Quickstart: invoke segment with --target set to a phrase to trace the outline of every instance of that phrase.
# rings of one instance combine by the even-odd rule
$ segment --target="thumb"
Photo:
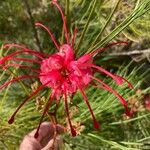
[[[46,150],[50,149],[57,150],[63,149],[64,144],[63,141],[63,140],[61,136],[57,136],[55,139],[51,139],[45,147],[40,150]]]

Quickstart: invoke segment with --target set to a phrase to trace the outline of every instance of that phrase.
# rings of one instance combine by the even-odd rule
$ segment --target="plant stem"
[[[42,52],[42,50],[38,36],[37,30],[36,30],[35,26],[35,22],[31,12],[30,6],[28,2],[28,0],[23,0],[28,14],[29,16],[30,21],[32,26],[34,37],[36,41],[36,44],[38,48],[38,50]]]

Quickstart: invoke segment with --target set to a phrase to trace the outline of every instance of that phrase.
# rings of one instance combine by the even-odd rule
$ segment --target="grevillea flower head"
[[[36,78],[40,80],[41,86],[31,94],[28,98],[24,100],[11,117],[9,121],[10,124],[14,122],[15,116],[22,106],[33,97],[45,88],[50,88],[52,92],[51,93],[49,100],[43,112],[35,137],[38,137],[38,132],[44,116],[48,110],[54,100],[60,100],[61,97],[63,97],[67,116],[71,131],[73,137],[76,135],[76,130],[72,127],[71,119],[69,113],[68,98],[75,94],[78,90],[81,94],[91,114],[94,124],[94,128],[99,129],[100,125],[96,119],[88,100],[88,98],[84,90],[90,86],[94,86],[96,88],[101,88],[110,92],[114,94],[119,100],[124,107],[126,115],[130,115],[130,111],[128,108],[126,100],[116,91],[103,81],[95,76],[95,72],[100,72],[112,78],[116,83],[116,84],[121,85],[125,82],[127,82],[130,88],[133,88],[131,84],[127,80],[122,77],[113,74],[109,72],[103,68],[94,64],[93,61],[95,55],[105,50],[114,45],[121,44],[126,44],[126,42],[113,43],[106,47],[101,49],[98,49],[93,52],[85,54],[79,58],[76,58],[75,52],[73,48],[77,32],[77,30],[75,27],[73,38],[71,39],[67,28],[66,21],[64,14],[61,8],[58,4],[56,0],[52,2],[57,8],[61,14],[63,22],[63,26],[65,34],[66,43],[60,45],[56,40],[50,29],[39,22],[35,24],[35,25],[44,29],[47,31],[57,50],[57,52],[53,54],[46,54],[41,52],[37,52],[26,47],[21,45],[15,44],[5,44],[3,49],[9,49],[13,47],[19,49],[7,55],[0,59],[0,65],[5,71],[10,67],[17,67],[27,69],[33,73],[31,75],[27,75],[16,77],[10,80],[5,82],[4,84],[0,85],[0,89],[1,89],[14,82],[25,79],[30,78]],[[19,61],[23,62],[34,63],[39,65],[39,69],[34,69],[26,65],[22,65]],[[19,55],[24,53],[31,54],[37,58],[34,59],[18,57]],[[12,63],[7,63],[9,61]]]

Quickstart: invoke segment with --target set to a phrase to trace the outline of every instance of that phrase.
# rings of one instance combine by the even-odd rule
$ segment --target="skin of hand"
[[[35,129],[29,133],[29,134],[25,136],[20,146],[19,150],[57,150],[61,149],[62,150],[63,148],[63,140],[60,135],[60,134],[64,133],[65,129],[65,128],[60,125],[55,125],[49,122],[43,122],[40,127],[39,132],[39,136],[35,140],[34,135],[36,133],[36,129]],[[55,139],[54,138],[55,130],[57,134],[57,135]]]

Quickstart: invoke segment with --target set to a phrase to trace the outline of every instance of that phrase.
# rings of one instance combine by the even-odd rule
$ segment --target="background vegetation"
[[[123,114],[124,110],[114,96],[106,91],[98,90],[91,88],[87,91],[90,103],[99,122],[101,122],[101,127],[100,131],[94,131],[92,123],[88,109],[84,103],[80,94],[78,92],[74,98],[74,104],[78,103],[79,110],[76,110],[74,106],[70,107],[72,114],[72,119],[80,134],[73,139],[68,133],[64,134],[64,143],[66,149],[81,150],[87,149],[92,150],[114,149],[131,150],[150,149],[150,110],[145,105],[146,100],[150,101],[150,90],[149,85],[150,75],[149,77],[150,45],[150,0],[65,0],[59,1],[65,12],[69,29],[72,34],[74,27],[78,28],[77,40],[75,42],[75,49],[77,56],[89,51],[102,47],[111,42],[122,41],[128,41],[128,46],[116,46],[99,55],[95,59],[95,63],[100,65],[112,72],[114,72],[128,79],[134,86],[135,90],[129,90],[126,84],[118,88],[109,78],[101,77],[128,100],[129,105],[135,112],[133,118],[128,118]],[[64,38],[62,35],[62,23],[61,16],[49,0],[44,0],[38,1],[34,0],[30,1],[24,0],[4,0],[0,2],[0,42],[1,46],[5,43],[22,43],[33,49],[41,50],[52,54],[55,50],[53,44],[46,32],[42,30],[34,28],[33,21],[41,22],[51,28],[56,38],[63,44]],[[14,84],[0,91],[0,149],[13,150],[17,149],[24,135],[33,129],[37,127],[42,110],[37,108],[36,98],[30,102],[20,111],[14,124],[8,125],[8,119],[18,105],[27,95],[20,84]],[[66,126],[67,124],[62,100],[59,110],[58,117],[59,122]],[[0,83],[14,76],[7,73],[0,71]],[[28,80],[24,83],[27,87],[28,91],[32,90],[31,85],[36,82]],[[0,57],[7,54],[1,47],[0,53]],[[44,91],[41,95],[40,100],[42,96],[46,97],[48,91]],[[16,68],[13,73],[24,73]]]

